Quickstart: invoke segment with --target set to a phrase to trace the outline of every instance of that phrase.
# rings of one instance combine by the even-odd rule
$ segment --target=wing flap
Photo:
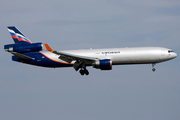
[[[60,59],[69,63],[71,63],[73,60],[70,58],[63,55],[60,55],[59,59]]]

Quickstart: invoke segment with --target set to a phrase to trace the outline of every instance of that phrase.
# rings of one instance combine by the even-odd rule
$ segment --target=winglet
[[[47,51],[53,52],[53,51],[50,46],[46,43],[44,44],[45,46]]]

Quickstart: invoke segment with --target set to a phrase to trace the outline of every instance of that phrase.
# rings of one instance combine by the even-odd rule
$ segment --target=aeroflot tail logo
[[[13,38],[18,40],[19,41],[25,41],[29,43],[32,43],[24,36],[14,32],[13,30],[9,29],[8,29],[12,37]]]
[[[102,54],[119,54],[121,52],[119,51],[112,51],[108,52],[102,52]]]

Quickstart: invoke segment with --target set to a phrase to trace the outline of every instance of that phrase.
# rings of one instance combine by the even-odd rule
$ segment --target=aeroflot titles
[[[110,52],[102,52],[102,54],[117,54],[121,52],[119,51],[114,51]]]

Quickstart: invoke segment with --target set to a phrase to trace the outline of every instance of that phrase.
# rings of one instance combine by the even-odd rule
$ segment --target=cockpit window
[[[175,51],[169,50],[168,49],[168,53],[174,52]]]

